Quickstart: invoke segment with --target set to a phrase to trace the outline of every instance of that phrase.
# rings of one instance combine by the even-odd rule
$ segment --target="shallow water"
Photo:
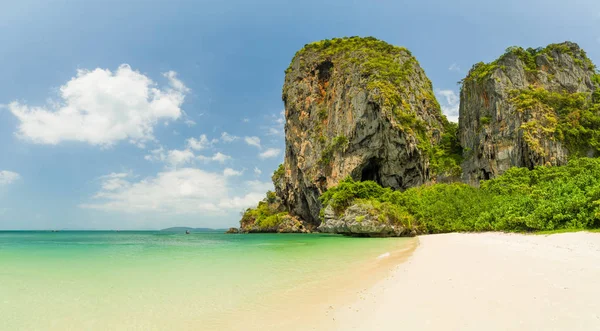
[[[263,313],[297,309],[311,297],[299,293],[344,291],[344,280],[361,272],[372,272],[369,266],[389,258],[389,253],[400,250],[410,243],[411,239],[380,239],[350,238],[331,235],[262,234],[242,235],[228,235],[217,233],[195,233],[189,234],[153,232],[0,232],[0,330],[57,329],[97,330],[112,329],[166,329],[229,330],[232,321]]]

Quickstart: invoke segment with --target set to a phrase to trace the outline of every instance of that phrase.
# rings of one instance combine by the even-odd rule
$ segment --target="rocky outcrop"
[[[258,204],[256,208],[248,208],[243,214],[240,224],[239,232],[244,233],[260,233],[264,232],[279,233],[309,233],[314,230],[314,226],[305,223],[297,217],[290,215],[282,203],[280,198],[273,192],[269,191],[264,199]],[[277,172],[273,176],[274,185],[277,186]]]
[[[594,66],[577,44],[566,42],[561,44],[552,44],[545,48],[527,49],[512,47],[496,61],[487,64],[481,63],[475,65],[463,81],[460,97],[459,134],[461,144],[464,150],[463,181],[472,184],[478,184],[480,180],[490,179],[515,166],[532,168],[537,165],[564,165],[570,155],[580,155],[593,156],[598,154],[598,109],[594,110],[599,100],[597,93],[599,80]]]
[[[424,184],[438,173],[437,163],[432,158],[433,152],[449,124],[441,112],[440,107],[434,96],[431,83],[416,60],[407,49],[390,45],[377,39],[354,37],[321,41],[307,45],[296,54],[286,72],[283,94],[285,106],[286,151],[284,165],[276,182],[276,192],[290,212],[313,225],[319,225],[320,195],[348,175],[357,180],[373,180],[385,187],[404,189]]]
[[[258,223],[247,224],[243,226],[241,232],[246,233],[311,233],[313,228],[314,227],[306,226],[301,220],[294,216],[288,214],[284,214],[279,216],[278,221],[267,225],[262,224]]]
[[[282,94],[285,105],[285,160],[272,177],[275,189],[255,208],[246,210],[241,222],[241,232],[308,232],[314,230],[360,236],[400,236],[413,235],[419,231],[403,225],[410,223],[396,219],[403,212],[388,205],[378,205],[362,200],[335,214],[330,209],[324,210],[324,219],[320,217],[322,194],[349,176],[358,181],[372,180],[384,187],[401,190],[424,184],[460,180],[476,186],[482,180],[493,178],[514,166],[532,168],[538,165],[564,165],[571,156],[600,156],[600,78],[593,64],[578,45],[568,42],[535,49],[509,48],[497,61],[476,64],[462,82],[458,126],[448,122],[434,96],[431,83],[409,51],[372,38],[353,37],[321,41],[307,45],[295,55],[286,73]]]
[[[240,233],[239,229],[234,227],[232,227],[228,229],[225,233],[228,234],[236,234]]]
[[[333,208],[329,205],[324,210],[324,220],[318,228],[319,232],[341,234],[349,236],[372,237],[387,237],[414,236],[418,233],[414,229],[410,229],[399,223],[395,223],[380,213],[371,205],[364,203],[358,203],[346,208],[342,215],[336,215]]]

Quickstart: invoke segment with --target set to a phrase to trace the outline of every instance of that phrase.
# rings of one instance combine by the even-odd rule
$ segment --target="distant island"
[[[227,229],[223,229],[203,228],[181,227],[171,227],[165,229],[159,230],[162,232],[183,232],[187,231],[192,232],[222,232],[220,233],[227,231]]]

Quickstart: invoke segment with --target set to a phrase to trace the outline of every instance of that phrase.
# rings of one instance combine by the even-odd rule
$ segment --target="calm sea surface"
[[[351,238],[329,235],[262,234],[244,235],[228,235],[217,233],[194,233],[190,234],[155,232],[0,232],[0,330],[71,330],[158,329],[228,330],[231,322],[244,316],[255,323],[261,323],[256,316],[266,312],[289,311],[296,304],[310,299],[298,294],[318,292],[321,300],[325,300],[346,284],[345,280],[368,270],[368,266],[407,246],[411,239],[375,239]]]

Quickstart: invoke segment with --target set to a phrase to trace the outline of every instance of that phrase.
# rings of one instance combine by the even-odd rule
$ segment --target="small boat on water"
[[[190,231],[188,230],[187,229],[185,233],[187,234],[190,234]]]

